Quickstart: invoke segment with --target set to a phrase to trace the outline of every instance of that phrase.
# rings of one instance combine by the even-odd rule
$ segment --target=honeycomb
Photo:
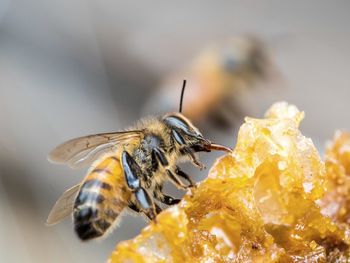
[[[156,220],[143,229],[140,235],[131,240],[122,242],[117,245],[108,262],[114,263],[121,262],[285,262],[350,262],[349,244],[350,198],[348,194],[350,189],[350,134],[337,132],[333,142],[329,144],[323,161],[311,140],[302,135],[299,129],[299,125],[305,115],[294,106],[281,101],[273,105],[267,112],[264,119],[246,118],[239,131],[236,147],[233,153],[219,158],[209,172],[208,177],[185,195],[182,201],[159,214]]]

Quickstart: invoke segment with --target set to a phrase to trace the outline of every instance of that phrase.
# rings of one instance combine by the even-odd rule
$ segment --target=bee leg
[[[162,208],[156,204],[155,203],[155,207],[157,215],[162,212]]]
[[[189,175],[186,174],[186,173],[179,169],[179,167],[176,167],[175,173],[186,180],[187,181],[189,182],[189,187],[194,187],[196,186],[195,182],[191,179]]]
[[[194,165],[200,169],[201,170],[205,169],[206,168],[204,164],[200,162],[193,152],[192,150],[188,149],[189,150],[185,149],[184,150],[185,152],[189,157],[193,165]]]
[[[128,152],[124,151],[123,151],[121,159],[122,167],[123,165],[124,174],[128,188],[133,191],[140,188],[141,186],[140,178],[142,178],[142,173],[141,169],[134,159],[131,156]]]
[[[162,193],[160,197],[159,198],[160,201],[165,204],[169,206],[177,204],[181,201],[181,199],[177,199],[170,196],[166,195]]]
[[[176,130],[172,130],[172,136],[177,143],[184,148],[181,149],[181,150],[183,154],[187,154],[193,164],[201,169],[201,170],[205,168],[205,166],[197,159],[192,150],[186,147],[186,144],[184,139]]]
[[[141,213],[142,211],[138,208],[136,204],[132,203],[130,205],[129,203],[129,207],[128,205],[129,209],[130,209],[137,213]],[[158,214],[162,212],[162,208],[156,204],[155,205],[156,213]]]
[[[137,204],[136,203],[137,208],[145,213],[147,217],[151,219],[151,220],[155,219],[156,215],[156,208],[154,202],[145,189],[141,187],[140,177],[142,179],[142,173],[141,169],[134,159],[131,156],[127,151],[123,151],[121,161],[123,168],[127,185],[132,192],[134,193]]]
[[[130,203],[128,207],[132,210],[137,213],[140,213],[141,211],[137,206],[136,204],[132,203]]]
[[[154,197],[161,202],[165,204],[171,206],[169,205],[174,205],[180,202],[182,200],[180,199],[176,199],[163,193],[162,191],[162,187],[160,186],[158,187],[156,187],[154,193]]]
[[[157,209],[152,199],[149,195],[146,190],[141,187],[135,191],[135,197],[138,204],[138,205],[144,213],[150,220],[154,220],[157,214]]]
[[[167,177],[168,175],[169,180],[173,183],[179,188],[185,190],[189,187],[183,183],[178,177],[177,175],[176,175],[168,169],[166,169]]]
[[[168,162],[164,153],[161,149],[158,148],[154,148],[152,151],[152,156],[154,160],[156,160],[164,167],[168,166],[169,163]]]

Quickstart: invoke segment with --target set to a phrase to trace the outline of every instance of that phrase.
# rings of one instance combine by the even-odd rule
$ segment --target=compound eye
[[[166,117],[165,120],[170,126],[176,129],[176,128],[181,130],[185,132],[186,133],[190,133],[190,128],[188,124],[179,118],[174,116],[169,116],[171,117]]]
[[[186,120],[176,116],[171,115],[173,116],[168,116],[164,118],[164,120],[167,124],[167,125],[171,127],[171,129],[177,131],[177,133],[183,136],[185,136],[185,135],[199,139],[204,139],[203,136],[196,127],[186,121]]]

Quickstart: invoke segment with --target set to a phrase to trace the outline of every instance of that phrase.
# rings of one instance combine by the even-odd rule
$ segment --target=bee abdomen
[[[75,230],[77,234],[81,240],[85,241],[103,236],[108,229],[112,224],[114,220],[106,219],[108,218],[97,218],[94,220],[92,220],[83,216],[81,219],[77,219],[75,222]]]
[[[113,224],[125,206],[125,202],[123,201],[123,197],[120,192],[123,187],[120,183],[123,179],[121,172],[120,165],[117,159],[111,157],[106,159],[101,163],[91,172],[87,175],[86,179],[81,188],[75,202],[73,215],[74,219],[75,231],[81,240],[85,241],[103,236]]]
[[[107,216],[105,212],[112,208],[113,204],[109,203],[107,199],[99,192],[102,189],[96,188],[98,184],[100,188],[102,185],[96,178],[93,184],[91,180],[86,182],[83,186],[77,197],[75,202],[74,217],[75,230],[80,239],[85,240],[96,238],[102,236],[106,232],[118,215],[117,213],[109,213],[114,216]],[[106,205],[104,203],[107,201]]]

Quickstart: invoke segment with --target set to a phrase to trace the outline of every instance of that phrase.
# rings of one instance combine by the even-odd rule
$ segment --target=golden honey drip
[[[208,178],[202,182],[177,205],[166,210],[158,216],[157,220],[144,229],[141,234],[132,240],[120,243],[110,257],[109,262],[290,262],[347,262],[350,258],[349,248],[350,240],[348,224],[350,220],[350,178],[350,134],[338,133],[333,143],[327,148],[325,164],[321,159],[311,140],[303,136],[298,127],[304,115],[295,106],[284,103],[278,103],[273,105],[267,113],[265,119],[257,119],[247,118],[240,129],[236,147],[233,154],[221,157],[210,170]]]

